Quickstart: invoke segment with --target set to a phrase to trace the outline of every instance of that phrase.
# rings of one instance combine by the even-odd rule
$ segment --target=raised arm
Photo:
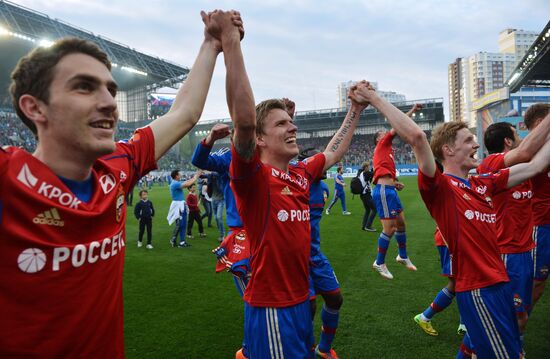
[[[238,28],[233,25],[235,19],[240,20],[240,14],[235,11],[226,12],[222,11],[214,11],[210,16],[210,25],[207,30],[215,37],[221,40],[223,50],[226,69],[226,93],[229,112],[234,125],[233,143],[237,152],[242,159],[247,160],[252,159],[256,144],[256,124],[255,103],[253,94],[245,67],[243,56],[240,43],[242,32],[242,27]]]
[[[378,96],[372,87],[368,83],[360,83],[352,95],[360,103],[369,103],[387,118],[395,132],[407,143],[411,146],[415,154],[419,168],[426,176],[433,177],[435,174],[435,160],[425,133],[411,118],[394,106],[382,98]]]
[[[178,141],[188,133],[195,125],[198,121],[202,113],[210,84],[217,56],[221,51],[221,47],[219,42],[205,31],[205,37],[195,62],[187,78],[178,92],[171,108],[165,115],[152,122],[150,126],[153,132],[155,140],[155,159],[158,159]],[[201,12],[204,22],[205,13]]]
[[[181,188],[187,188],[194,184],[202,173],[202,171],[197,171],[192,178],[189,179],[185,181],[181,184]]]
[[[525,137],[518,147],[507,152],[504,156],[504,163],[507,168],[519,163],[530,161],[544,143],[550,141],[550,113],[542,120],[540,124]]]
[[[341,126],[333,137],[324,151],[325,159],[325,170],[327,170],[342,159],[349,148],[353,134],[359,120],[360,114],[369,104],[366,102],[362,104],[357,102],[352,96],[351,99],[351,106]],[[355,85],[350,88],[350,94],[358,87]]]
[[[215,124],[205,139],[197,145],[191,159],[192,164],[198,168],[205,170],[209,170],[222,173],[227,172],[229,168],[229,164],[221,157],[210,153],[215,142],[220,139],[227,137],[230,133],[229,125],[223,124]]]
[[[519,184],[543,171],[550,166],[550,141],[547,141],[540,149],[531,160],[530,162],[524,163],[520,163],[510,167],[510,170],[508,182],[508,189]]]

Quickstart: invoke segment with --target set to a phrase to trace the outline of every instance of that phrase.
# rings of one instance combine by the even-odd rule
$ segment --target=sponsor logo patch
[[[278,220],[282,222],[286,222],[288,220],[289,216],[288,212],[285,210],[280,210],[277,215]]]
[[[100,185],[104,193],[107,194],[109,193],[115,188],[116,184],[116,180],[113,174],[107,174],[100,177],[99,180]]]
[[[27,164],[25,163],[22,167],[18,175],[17,174],[17,179],[25,185],[30,188],[34,188],[36,185],[38,180],[31,172]]]
[[[64,227],[64,221],[62,220],[61,219],[57,209],[55,208],[51,208],[51,209],[38,214],[37,216],[33,218],[33,223],[43,225],[56,226],[60,227]]]
[[[286,186],[282,189],[281,194],[284,195],[292,195],[292,193],[288,186]]]

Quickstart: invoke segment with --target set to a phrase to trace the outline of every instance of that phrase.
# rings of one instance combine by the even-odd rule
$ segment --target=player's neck
[[[269,165],[282,171],[287,172],[288,172],[289,164],[289,160],[285,158],[277,158],[276,156],[270,155],[266,152],[262,151],[260,155],[260,158],[261,162]]]
[[[50,148],[46,150],[41,146],[39,142],[33,156],[39,160],[52,170],[57,176],[60,176],[70,180],[79,181],[86,180],[90,175],[92,166],[94,161],[79,158],[69,151],[58,148]]]
[[[457,163],[453,163],[450,161],[447,161],[443,162],[444,172],[444,173],[452,175],[460,178],[467,179],[468,177],[469,169],[466,168]]]

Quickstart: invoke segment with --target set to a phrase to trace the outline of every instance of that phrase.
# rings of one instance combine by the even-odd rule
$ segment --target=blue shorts
[[[441,266],[442,270],[441,271],[441,275],[449,277],[453,277],[452,270],[452,258],[450,254],[447,246],[437,246],[437,249],[439,253]]]
[[[286,358],[309,359],[313,356],[311,339],[313,336],[313,330],[311,316],[311,312],[309,299],[299,304],[293,306],[282,308],[254,307],[245,302],[245,317],[244,321],[245,333],[245,338],[247,338],[248,358],[253,359],[273,359]]]
[[[520,358],[521,352],[520,335],[514,307],[512,293],[509,283],[501,283],[487,287],[469,291],[456,293],[456,298],[461,318],[468,330],[469,335],[478,358],[505,358],[516,359]]]
[[[340,287],[334,271],[327,258],[323,253],[320,252],[310,258],[310,285],[309,289],[310,293],[310,299],[314,298],[316,293],[320,294],[333,292],[340,289]]]
[[[380,219],[394,219],[403,211],[403,207],[397,193],[395,186],[390,186],[378,184],[373,188],[372,195],[377,211],[378,215]]]
[[[549,274],[550,262],[550,224],[546,224],[548,225],[535,226],[533,230],[533,239],[536,244],[533,254],[534,264],[534,279],[538,281],[543,281],[547,280]]]
[[[512,291],[516,312],[520,313],[527,312],[530,308],[532,304],[533,278],[533,259],[531,251],[514,254],[503,254],[502,258],[510,280],[511,291]]]

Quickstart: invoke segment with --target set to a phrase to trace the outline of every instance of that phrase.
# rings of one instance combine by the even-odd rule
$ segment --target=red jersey
[[[498,245],[501,253],[505,254],[526,252],[534,248],[535,244],[532,238],[533,220],[531,205],[531,201],[532,193],[530,181],[524,181],[524,182],[505,191],[496,195],[492,198],[496,211],[497,217],[497,233]],[[504,160],[505,153],[497,153],[487,156],[478,167],[476,171],[480,174],[497,172],[499,170],[506,168]]]
[[[532,204],[534,225],[536,226],[550,224],[550,166],[546,170],[531,179],[533,194]]]
[[[377,184],[379,178],[383,176],[390,175],[392,179],[396,179],[396,169],[393,154],[392,142],[395,135],[392,131],[388,131],[384,137],[379,141],[375,148],[373,156],[374,178],[374,184]]]
[[[149,127],[137,131],[128,143],[117,143],[115,152],[96,161],[92,169],[93,193],[88,203],[81,202],[59,178],[43,163],[24,150],[11,147],[0,151],[0,316],[0,358],[65,358],[69,357],[98,358],[124,358],[122,281],[125,247],[125,220],[126,214],[125,195],[144,174],[155,168],[153,135]]]
[[[265,307],[287,307],[303,302],[309,298],[308,288],[310,243],[310,225],[309,186],[322,175],[325,162],[325,154],[319,154],[289,167],[288,173],[261,162],[257,150],[252,160],[248,163],[239,158],[236,150],[232,147],[232,159],[230,167],[231,183],[237,203],[237,207],[250,241],[251,267],[252,274],[243,298],[252,306]]]
[[[457,292],[467,291],[486,287],[501,282],[508,282],[508,277],[497,246],[496,223],[496,216],[491,197],[506,190],[509,172],[506,168],[498,173],[478,176],[473,176],[467,181],[448,175],[444,175],[436,169],[433,179],[419,172],[418,183],[421,195],[431,215],[435,220],[452,256],[452,271],[455,275]]]
[[[200,209],[198,205],[198,199],[196,195],[192,193],[189,193],[186,198],[186,202],[189,208],[189,211],[192,212],[200,212]]]

